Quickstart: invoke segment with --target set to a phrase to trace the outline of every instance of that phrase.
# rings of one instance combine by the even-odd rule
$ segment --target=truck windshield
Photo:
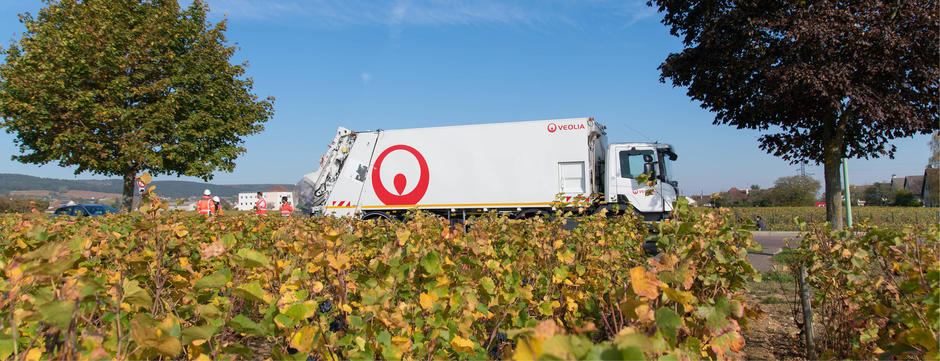
[[[652,159],[655,153],[651,150],[630,150],[628,151],[619,151],[620,171],[622,178],[635,178],[644,172],[646,162],[643,156],[647,156]],[[651,178],[656,176],[654,174],[650,174]]]

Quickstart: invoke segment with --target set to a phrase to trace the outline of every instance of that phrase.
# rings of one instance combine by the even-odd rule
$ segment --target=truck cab
[[[656,143],[613,143],[608,146],[605,172],[606,176],[605,189],[608,204],[619,204],[622,211],[632,207],[636,214],[641,216],[647,221],[658,221],[667,218],[678,195],[678,183],[674,178],[671,163],[677,159],[676,153],[671,145]],[[645,173],[648,178],[647,182],[639,183],[636,178]],[[649,181],[655,181],[651,187]]]

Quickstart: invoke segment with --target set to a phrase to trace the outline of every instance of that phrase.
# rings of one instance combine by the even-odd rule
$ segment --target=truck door
[[[562,202],[573,202],[574,197],[588,195],[587,188],[587,181],[585,177],[585,162],[581,161],[573,162],[558,162],[559,178],[559,191],[563,196]]]
[[[616,190],[618,201],[625,200],[642,213],[653,213],[660,214],[664,212],[663,199],[658,186],[654,186],[651,194],[647,195],[647,191],[652,188],[645,184],[638,184],[636,177],[644,173],[648,175],[650,180],[656,179],[658,170],[656,163],[656,153],[653,149],[632,146],[612,148],[612,156],[608,160],[615,169],[608,177]]]

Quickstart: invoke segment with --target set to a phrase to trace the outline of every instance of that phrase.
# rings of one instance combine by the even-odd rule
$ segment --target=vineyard
[[[940,259],[940,230],[936,224],[929,227],[886,228],[865,226],[857,228],[855,232],[831,231],[822,226],[803,224],[802,245],[789,253],[786,262],[794,272],[800,266],[806,267],[809,275],[807,282],[815,292],[812,302],[817,324],[816,341],[820,357],[826,359],[940,359]]]
[[[566,230],[564,216],[516,220],[490,214],[459,226],[432,215],[413,213],[405,222],[324,217],[289,218],[236,215],[210,218],[167,208],[151,191],[140,212],[93,218],[49,218],[40,214],[0,215],[0,269],[0,360],[79,359],[269,359],[318,360],[373,359],[732,359],[740,357],[748,324],[765,316],[758,306],[745,303],[748,284],[761,280],[747,260],[747,254],[760,248],[729,212],[697,212],[678,204],[675,221],[659,224],[656,233],[634,216],[581,215],[576,229]],[[939,270],[936,226],[901,230],[867,227],[862,234],[830,231],[810,224],[802,248],[791,252],[790,265],[810,267],[818,312],[820,356],[826,358],[937,357]],[[642,248],[645,241],[656,242],[662,255],[651,259]]]
[[[854,224],[864,222],[871,226],[886,227],[895,227],[903,225],[926,227],[940,223],[940,208],[910,207],[852,207]],[[827,220],[825,207],[734,207],[728,209],[738,218],[752,221],[758,216],[762,217],[770,231],[799,231],[797,224],[793,221],[797,218],[804,222],[813,223],[823,223]],[[711,208],[697,208],[696,211],[711,211]]]
[[[95,218],[50,219],[38,214],[0,216],[3,278],[0,282],[0,359],[133,359],[178,358],[201,360],[227,358],[321,360],[359,359],[612,358],[723,359],[743,347],[742,328],[761,313],[744,302],[745,287],[758,276],[746,261],[747,250],[756,248],[748,232],[739,230],[728,219],[709,214],[684,214],[687,221],[666,223],[658,235],[648,234],[646,225],[633,217],[585,216],[575,230],[562,230],[563,218],[515,220],[493,215],[477,218],[468,226],[454,226],[437,217],[415,214],[406,222],[363,221],[325,217],[292,218],[240,216],[207,218],[168,210],[155,197],[140,212]],[[657,241],[664,254],[657,260],[644,255],[641,245],[646,239]]]

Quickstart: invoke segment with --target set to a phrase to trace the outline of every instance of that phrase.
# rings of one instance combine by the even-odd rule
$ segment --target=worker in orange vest
[[[203,194],[202,198],[197,202],[196,209],[199,214],[206,215],[212,215],[215,207],[214,203],[212,199],[210,190],[206,189]]]
[[[283,217],[290,217],[292,214],[293,209],[291,205],[290,205],[286,196],[284,196],[281,200],[281,205],[280,209],[282,218]]]
[[[264,198],[262,192],[258,192],[257,195],[258,200],[256,201],[255,208],[255,214],[263,216],[266,215],[266,208],[267,208],[265,199]]]
[[[213,207],[211,213],[211,214],[215,215],[219,215],[220,213],[220,208],[221,202],[219,197],[217,196],[213,196]]]

